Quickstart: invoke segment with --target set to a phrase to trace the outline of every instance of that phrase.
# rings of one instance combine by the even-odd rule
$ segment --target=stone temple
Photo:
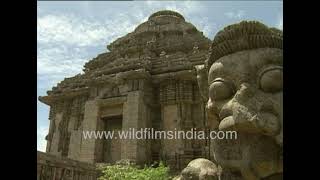
[[[186,21],[183,16],[176,12],[164,10],[152,14],[147,21],[137,26],[134,31],[108,45],[108,52],[101,54],[84,65],[84,73],[70,78],[66,78],[44,96],[38,97],[40,101],[50,106],[50,129],[46,137],[47,145],[46,153],[38,153],[38,179],[50,179],[50,177],[67,177],[64,173],[69,172],[68,177],[86,179],[95,179],[94,163],[114,163],[120,160],[129,160],[137,164],[148,164],[162,160],[174,171],[182,170],[178,179],[183,180],[191,179],[238,180],[283,180],[283,102],[282,97],[283,75],[283,38],[282,31],[255,21],[245,21],[227,26],[216,34],[212,41],[207,38],[194,26]],[[150,127],[156,131],[188,131],[192,129],[202,130],[207,133],[212,130],[234,130],[238,132],[238,139],[147,139],[102,139],[96,138],[84,139],[83,131],[129,131],[133,128],[137,130]],[[55,170],[47,162],[57,162],[60,157],[65,165],[57,164]],[[76,170],[69,167],[79,167]],[[88,170],[84,174],[83,169]]]
[[[192,128],[205,129],[207,125],[205,110],[205,102],[201,100],[194,66],[203,64],[207,56],[211,41],[207,38],[193,25],[185,20],[183,16],[176,12],[170,11],[160,11],[151,15],[147,21],[137,26],[134,31],[118,39],[107,46],[109,52],[100,54],[84,65],[84,73],[70,78],[66,78],[44,96],[38,99],[50,107],[50,113],[49,117],[50,123],[49,133],[46,138],[47,142],[46,152],[60,156],[64,156],[73,159],[92,163],[107,162],[113,163],[121,159],[129,159],[139,163],[147,163],[162,159],[175,166],[183,166],[191,160],[197,157],[209,157],[208,142],[185,140],[124,140],[114,139],[109,141],[90,139],[83,140],[82,131],[122,130],[146,128],[154,128],[154,130],[188,130]]]

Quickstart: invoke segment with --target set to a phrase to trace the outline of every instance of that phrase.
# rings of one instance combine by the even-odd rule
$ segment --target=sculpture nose
[[[219,113],[220,124],[219,125],[219,130],[233,130],[247,132],[251,132],[255,133],[260,132],[255,124],[252,120],[253,112],[252,112],[248,109],[246,105],[254,95],[254,92],[252,87],[247,83],[242,83],[239,90],[237,90],[232,99],[225,104],[221,109]]]
[[[279,133],[281,127],[277,116],[269,110],[270,108],[258,110],[258,107],[256,110],[253,106],[249,106],[255,101],[255,93],[254,89],[247,84],[242,84],[240,89],[236,92],[233,98],[222,107],[219,113],[219,119],[220,121],[219,126],[219,130],[233,130],[245,132],[250,133],[260,133],[273,136]]]
[[[228,101],[224,104],[219,112],[219,117],[221,122],[224,118],[225,118],[229,116],[233,116],[235,112],[236,113],[240,111],[239,110],[243,109],[239,106],[246,104],[247,101],[252,97],[253,97],[253,92],[248,83],[243,83],[240,87],[240,89],[236,91],[233,97]]]

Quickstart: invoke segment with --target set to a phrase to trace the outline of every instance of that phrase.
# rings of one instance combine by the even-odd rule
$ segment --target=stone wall
[[[161,112],[162,130],[179,131],[183,131],[185,132],[190,131],[195,128],[198,130],[205,130],[206,128],[205,103],[201,100],[199,91],[193,79],[187,80],[176,79],[178,80],[170,80],[164,81],[160,84],[159,95],[159,101],[161,105]],[[177,139],[162,139],[161,156],[172,169],[179,169],[186,166],[191,160],[200,157],[210,158],[206,150],[209,147],[205,140],[198,140],[184,139],[181,137]]]
[[[58,179],[69,180],[96,180],[98,176],[98,172],[95,168],[95,166],[96,165],[83,162],[72,160],[68,158],[60,157],[50,154],[37,151],[37,180],[54,180]]]

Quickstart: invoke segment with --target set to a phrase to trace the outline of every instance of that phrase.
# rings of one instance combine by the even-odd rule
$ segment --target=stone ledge
[[[64,157],[58,157],[54,155],[42,152],[37,151],[37,179],[42,180],[42,179],[46,180],[63,179],[70,179],[78,178],[79,180],[92,179],[97,179],[99,172],[96,168],[95,164],[85,163],[87,162],[82,162],[74,160]]]
[[[98,98],[97,103],[99,107],[105,106],[108,106],[119,105],[127,101],[127,97],[125,96],[120,96],[118,97],[113,97],[105,99],[99,99]]]

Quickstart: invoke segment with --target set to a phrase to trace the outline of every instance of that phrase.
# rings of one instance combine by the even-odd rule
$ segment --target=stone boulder
[[[215,164],[211,161],[207,159],[202,158],[198,158],[191,161],[187,166],[187,167],[182,170],[180,178],[182,180],[218,180],[221,173],[221,169]]]

